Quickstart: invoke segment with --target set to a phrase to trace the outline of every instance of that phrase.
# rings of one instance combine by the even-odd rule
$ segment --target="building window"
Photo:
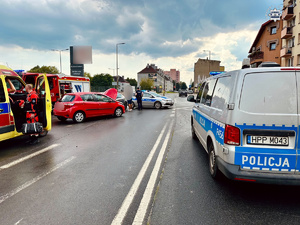
[[[295,40],[294,36],[292,39],[288,40],[288,47],[290,48],[294,47],[294,38]]]
[[[277,43],[274,42],[270,43],[270,50],[276,50],[276,44]]]
[[[293,57],[292,57],[288,59],[287,66],[289,67],[293,67]]]
[[[297,65],[300,65],[300,54],[298,54],[297,57]]]
[[[273,27],[271,27],[271,35],[278,33],[277,32],[277,27],[275,26]]]

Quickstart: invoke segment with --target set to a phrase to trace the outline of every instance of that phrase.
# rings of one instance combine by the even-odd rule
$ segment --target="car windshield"
[[[118,93],[117,96],[117,98],[122,98],[124,96],[120,93]]]
[[[75,95],[64,95],[62,99],[61,98],[61,102],[71,102],[75,99]]]

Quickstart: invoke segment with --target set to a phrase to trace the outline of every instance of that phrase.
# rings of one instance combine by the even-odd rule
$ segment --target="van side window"
[[[231,77],[229,76],[227,77],[222,77],[218,79],[213,96],[212,104],[211,106],[215,108],[220,109],[222,110],[226,108],[229,101],[230,96],[232,87]]]
[[[5,92],[3,86],[2,80],[0,78],[0,102],[5,102],[6,100],[5,96]]]
[[[204,89],[206,82],[204,82],[199,89],[199,91],[197,95],[196,102],[199,103]]]
[[[203,94],[201,99],[201,103],[207,105],[207,106],[211,106],[212,98],[213,93],[215,85],[217,80],[215,79],[211,80],[209,80],[206,85],[204,89]]]

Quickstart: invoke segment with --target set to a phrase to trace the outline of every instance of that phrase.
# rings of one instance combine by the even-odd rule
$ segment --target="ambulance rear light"
[[[236,145],[236,146],[240,145],[240,129],[236,127],[228,125],[226,125],[225,128],[224,143],[230,145]]]

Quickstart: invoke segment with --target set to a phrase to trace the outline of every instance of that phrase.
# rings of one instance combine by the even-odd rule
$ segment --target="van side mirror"
[[[195,100],[194,95],[191,95],[187,97],[187,101],[191,102],[195,102]]]

